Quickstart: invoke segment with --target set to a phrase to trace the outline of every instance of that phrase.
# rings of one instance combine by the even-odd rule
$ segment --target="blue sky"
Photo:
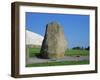
[[[26,12],[26,24],[25,24],[26,26],[26,30],[30,30],[31,31],[39,34],[43,36],[44,36],[45,32],[46,24],[47,24],[54,21],[59,23],[63,28],[65,36],[68,42],[68,48],[71,48],[77,46],[83,47],[81,46],[85,47],[89,46],[89,15],[83,15],[67,14],[56,14],[44,13],[40,13]]]

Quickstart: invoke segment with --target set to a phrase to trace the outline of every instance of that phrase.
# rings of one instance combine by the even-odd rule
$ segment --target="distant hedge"
[[[89,46],[84,48],[85,47],[80,47],[79,46],[71,48],[74,50],[89,50],[91,48]]]

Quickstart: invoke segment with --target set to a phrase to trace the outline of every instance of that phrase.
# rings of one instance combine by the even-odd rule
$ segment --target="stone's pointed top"
[[[54,21],[47,24],[48,25],[60,26],[60,24],[56,21]]]
[[[60,24],[56,21],[52,21],[54,22],[47,23],[50,24]]]

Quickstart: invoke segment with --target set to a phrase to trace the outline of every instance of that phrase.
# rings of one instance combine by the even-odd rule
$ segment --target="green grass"
[[[32,57],[37,56],[35,55],[40,53],[40,48],[29,48],[29,56]]]
[[[52,66],[65,65],[76,65],[85,64],[89,64],[89,61],[85,61],[87,60],[83,61],[60,61],[62,62],[53,61],[49,62],[39,63],[27,64],[26,67],[36,67],[39,66],[37,67],[42,66]],[[65,51],[65,56],[89,56],[89,51],[87,50],[75,50],[69,49]],[[29,48],[29,56],[32,57],[33,57],[40,53],[40,48]]]
[[[75,50],[69,49],[65,51],[65,55],[68,56],[88,56],[89,55],[89,51],[87,50]],[[40,53],[40,48],[29,48],[29,55],[30,57],[34,57],[35,55]]]
[[[74,50],[68,49],[70,50],[66,50],[65,55],[68,56],[88,56],[89,55],[89,51],[87,50]]]
[[[79,65],[85,64],[89,64],[89,61],[83,60],[85,61],[69,61],[57,62],[56,61],[52,62],[39,63],[29,64],[26,65],[26,67],[36,67],[39,66],[37,67],[46,66],[52,66],[65,65],[77,65],[81,64]]]

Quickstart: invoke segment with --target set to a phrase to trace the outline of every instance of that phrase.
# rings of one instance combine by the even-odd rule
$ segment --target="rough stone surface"
[[[41,49],[40,53],[43,58],[63,58],[65,53],[65,51],[67,47],[67,43],[65,38],[63,29],[62,28],[57,22],[52,22],[46,25],[46,29],[44,38]]]

